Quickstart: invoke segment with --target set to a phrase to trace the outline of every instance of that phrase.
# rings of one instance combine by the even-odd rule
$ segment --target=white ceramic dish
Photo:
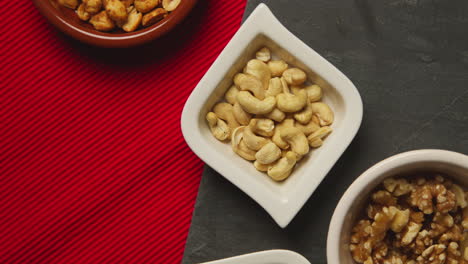
[[[258,264],[309,264],[311,263],[301,255],[292,251],[284,250],[270,250],[268,251],[264,251],[243,255],[229,258],[220,260],[203,263],[204,264]]]
[[[356,215],[359,215],[365,201],[368,197],[371,191],[387,177],[422,170],[436,171],[446,174],[463,185],[468,186],[468,156],[463,154],[442,150],[417,150],[396,155],[386,159],[376,164],[359,176],[346,191],[340,200],[334,212],[330,225],[327,240],[327,259],[328,263],[345,264],[355,264],[349,251],[349,242],[352,225],[356,222]]]
[[[187,101],[182,114],[181,123],[183,135],[190,148],[206,163],[246,193],[262,206],[282,228],[286,227],[311,195],[353,139],[361,123],[363,110],[361,98],[356,88],[347,77],[326,60],[296,37],[281,24],[264,4],[260,4],[241,27],[196,87]],[[258,172],[250,162],[244,160],[233,152],[230,145],[221,143],[212,136],[205,119],[207,113],[223,96],[232,83],[232,78],[236,73],[240,72],[247,61],[254,57],[255,51],[264,46],[269,47],[273,53],[290,64],[304,69],[308,75],[309,80],[320,85],[324,90],[324,101],[331,106],[335,113],[335,121],[332,126],[334,131],[325,141],[324,145],[311,153],[301,161],[292,174],[286,181],[279,183],[272,180],[265,174]]]

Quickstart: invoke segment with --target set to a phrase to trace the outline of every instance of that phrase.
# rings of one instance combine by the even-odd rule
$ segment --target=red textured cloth
[[[58,32],[41,16],[29,0],[5,1],[0,7],[3,24],[1,31],[0,64],[0,263],[179,263],[183,253],[203,164],[189,149],[183,139],[180,128],[180,116],[184,103],[192,90],[240,25],[246,1],[200,0],[192,13],[174,32],[146,46],[122,50],[101,49],[81,44]]]

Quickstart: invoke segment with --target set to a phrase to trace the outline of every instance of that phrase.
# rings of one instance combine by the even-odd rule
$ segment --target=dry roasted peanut
[[[286,118],[282,123],[278,124],[275,128],[274,133],[272,137],[272,141],[279,147],[282,149],[287,149],[289,148],[289,144],[282,139],[281,134],[281,130],[290,127],[294,127],[294,119],[288,118]]]
[[[244,110],[240,105],[238,102],[235,102],[233,106],[233,113],[235,117],[236,120],[242,125],[248,125],[251,119],[252,118],[250,114],[245,111]]]
[[[307,77],[305,73],[305,72],[298,68],[291,68],[286,70],[285,70],[282,75],[283,77],[289,85],[300,85],[306,81]]]
[[[271,54],[269,49],[265,47],[264,47],[257,51],[256,54],[256,59],[260,60],[264,62],[268,62],[271,58]]]
[[[259,163],[264,164],[270,164],[274,162],[280,158],[282,153],[280,149],[274,143],[270,142],[269,142],[260,149],[256,154],[256,159]]]
[[[234,105],[237,101],[237,95],[239,91],[237,87],[234,85],[232,85],[226,93],[225,96],[226,101],[231,104]]]
[[[294,118],[300,123],[306,125],[304,124],[308,124],[311,121],[312,117],[313,114],[311,105],[308,103],[307,103],[304,109],[294,114]]]
[[[75,8],[79,5],[79,1],[77,0],[58,0],[58,3],[63,6],[68,7],[66,8],[77,9]]]
[[[101,11],[103,5],[101,0],[83,0],[82,3],[83,6],[84,4],[84,10],[89,13],[91,14],[95,14]]]
[[[308,87],[304,88],[307,92],[309,102],[315,102],[320,100],[322,96],[322,91],[321,87],[315,84],[314,85],[306,86]]]
[[[167,15],[167,11],[165,9],[161,8],[158,8],[144,15],[142,21],[142,25],[146,27],[154,24],[162,19]]]
[[[106,3],[105,9],[109,17],[115,22],[119,25],[123,25],[127,20],[128,16],[127,11],[125,6],[121,1],[117,0],[107,0],[107,5]]]
[[[255,168],[259,171],[263,172],[267,172],[268,170],[269,165],[267,164],[263,164],[258,162],[260,161],[256,160],[255,160],[253,164]]]
[[[261,81],[263,90],[267,90],[269,85],[269,82],[271,78],[271,73],[268,67],[263,61],[256,59],[251,59],[247,64],[244,70],[245,73],[254,76],[259,80]]]
[[[320,126],[311,120],[307,125],[303,125],[299,123],[296,123],[295,126],[296,127],[302,131],[306,136],[308,136],[319,129],[320,127]]]
[[[455,194],[456,202],[456,206],[458,206],[461,208],[465,208],[468,204],[466,200],[465,194],[463,190],[460,186],[456,184],[452,184],[451,188],[449,189]]]
[[[128,19],[126,23],[122,26],[122,29],[127,32],[131,32],[136,30],[139,26],[141,24],[142,18],[142,14],[132,7],[128,15]]]
[[[231,145],[234,152],[243,158],[247,160],[251,160],[251,161],[255,160],[255,156],[256,152],[248,148],[243,140],[243,136],[245,128],[245,126],[241,126],[237,128],[232,132],[231,141]]]
[[[134,0],[134,5],[135,7],[139,12],[146,13],[150,12],[152,10],[159,4],[160,0]],[[110,0],[106,0],[108,1]]]
[[[162,0],[162,4],[163,8],[167,10],[168,11],[172,11],[176,9],[179,5],[181,1],[182,0]]]
[[[206,116],[206,120],[207,120],[211,131],[215,138],[216,138],[221,141],[228,139],[230,135],[230,129],[226,123],[222,120],[217,117],[215,113],[211,112],[209,112]]]
[[[312,108],[313,113],[318,117],[321,126],[327,126],[333,123],[334,119],[334,114],[333,112],[328,105],[322,102],[316,102],[310,104]]]
[[[241,91],[249,91],[253,93],[255,97],[261,100],[265,99],[265,90],[262,86],[262,84],[260,80],[255,76],[247,74],[240,73],[235,75],[233,80],[235,84],[239,89]]]
[[[217,116],[219,118],[225,121],[226,121],[227,125],[232,129],[234,129],[240,126],[235,117],[233,111],[233,106],[227,103],[218,103],[213,107],[213,111]]]
[[[246,91],[240,91],[237,96],[237,100],[244,110],[252,114],[256,114],[260,115],[270,113],[274,108],[276,104],[276,101],[274,97],[266,97],[265,99],[261,100],[255,97],[250,93]]]
[[[284,71],[288,68],[288,64],[282,60],[277,60],[275,61],[269,61],[268,64],[267,64],[273,77],[278,77],[282,75]]]
[[[76,11],[76,13],[79,18],[80,19],[84,21],[88,21],[90,19],[91,15],[91,14],[85,11],[84,4],[80,4],[80,5]]]
[[[296,163],[296,154],[290,151],[286,155],[273,165],[269,167],[267,173],[273,180],[277,181],[281,181],[287,178],[290,174],[293,168]]]
[[[249,126],[252,131],[256,134],[267,137],[271,137],[274,133],[274,130],[275,126],[273,121],[269,119],[261,118],[254,118],[250,120]]]
[[[309,145],[308,141],[306,137],[302,131],[297,128],[293,127],[288,127],[280,130],[280,135],[282,139],[290,145],[292,151],[299,155],[299,156],[303,156],[309,152]]]
[[[91,19],[89,21],[94,27],[96,30],[103,31],[109,31],[115,28],[115,25],[112,19],[108,16],[107,12],[103,10],[97,14],[91,17]]]
[[[269,113],[264,116],[266,117],[273,120],[277,122],[279,122],[283,121],[286,116],[283,112],[276,108]]]
[[[277,102],[277,106],[279,110],[290,113],[299,111],[300,110],[306,105],[307,101],[307,95],[305,90],[301,90],[296,94],[291,94],[289,91],[286,81],[282,78],[281,79],[284,93],[279,94],[276,96]]]
[[[275,96],[279,94],[283,91],[283,87],[281,81],[282,80],[278,77],[270,78],[268,90],[265,92],[265,96]]]
[[[314,148],[320,147],[323,139],[329,135],[332,131],[332,130],[330,127],[326,126],[320,128],[308,136],[308,138],[307,138],[311,147],[316,147]]]
[[[126,6],[124,7],[128,8],[134,4],[134,0],[119,0]]]
[[[253,133],[249,126],[246,126],[244,130],[243,131],[243,141],[249,149],[256,151],[260,150],[261,148],[269,142],[269,140],[265,138],[257,136]]]

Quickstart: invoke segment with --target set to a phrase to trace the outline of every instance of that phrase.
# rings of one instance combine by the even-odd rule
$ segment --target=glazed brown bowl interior
[[[43,15],[55,26],[65,33],[76,39],[89,44],[104,47],[117,47],[121,48],[134,46],[149,42],[165,34],[171,30],[185,18],[195,5],[196,0],[182,0],[178,7],[165,18],[152,26],[146,28],[142,28],[130,33],[125,32],[120,29],[115,30],[111,32],[101,32],[94,29],[92,25],[85,21],[81,21],[76,14],[74,10],[58,5],[56,0],[33,0],[35,4]]]

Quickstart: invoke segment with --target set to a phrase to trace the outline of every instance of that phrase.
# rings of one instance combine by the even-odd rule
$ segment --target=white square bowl
[[[287,30],[274,16],[265,4],[260,4],[240,28],[195,88],[184,106],[181,121],[183,135],[190,148],[207,164],[247,194],[263,207],[282,228],[286,227],[311,195],[353,139],[362,121],[363,107],[359,93],[351,81],[330,63]],[[305,70],[310,81],[321,86],[325,92],[323,100],[335,111],[335,120],[332,126],[334,131],[324,142],[323,146],[313,151],[298,164],[289,178],[283,182],[275,182],[265,174],[256,170],[251,162],[246,161],[233,152],[230,145],[219,141],[213,137],[204,118],[209,111],[223,96],[232,83],[233,76],[240,71],[249,59],[253,58],[256,51],[263,46],[270,48],[272,52],[289,64]]]
[[[269,251],[264,251],[238,256],[220,260],[203,263],[204,264],[241,264],[239,263],[248,264],[311,264],[303,256],[295,252],[286,250],[267,250]]]

